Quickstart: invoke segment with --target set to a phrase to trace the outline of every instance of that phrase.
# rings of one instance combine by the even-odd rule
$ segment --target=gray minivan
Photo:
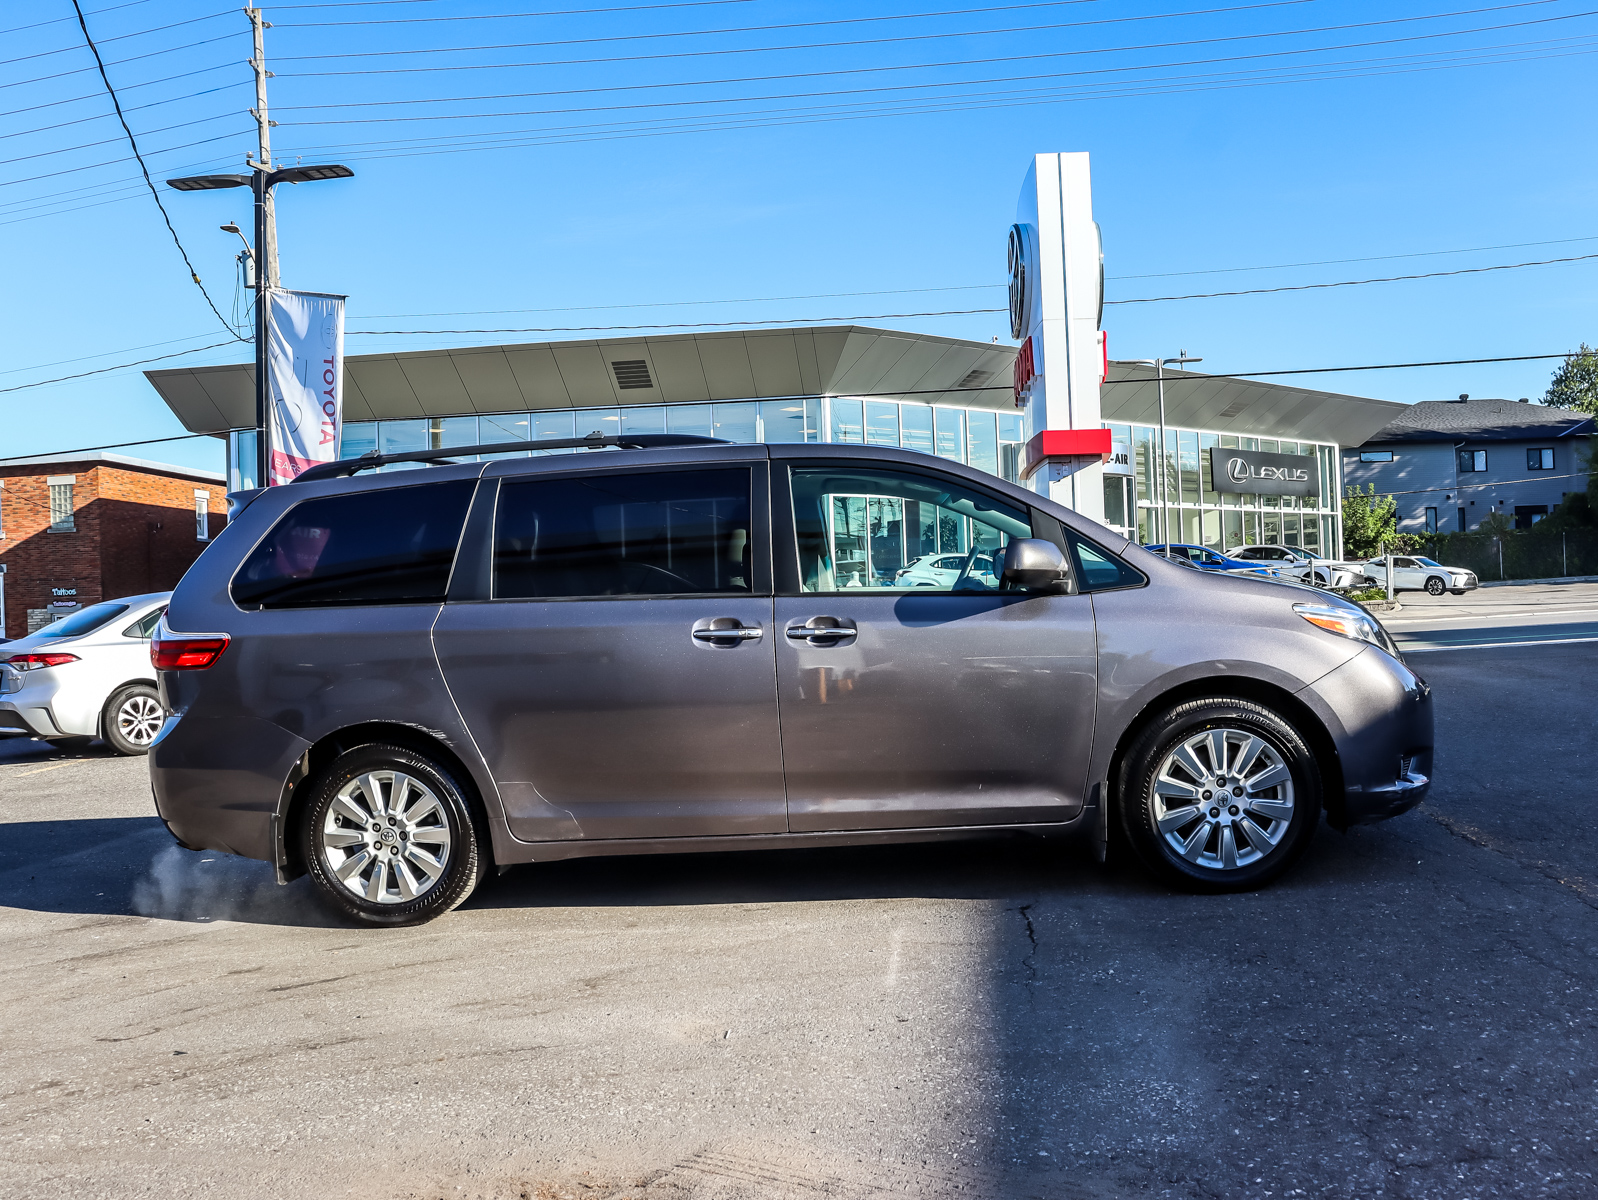
[[[973,469],[909,451],[837,445],[731,444],[656,434],[535,444],[568,453],[476,461],[515,446],[371,456],[313,468],[293,484],[241,496],[239,511],[180,582],[151,648],[168,716],[148,755],[157,810],[181,845],[272,861],[283,883],[303,873],[345,914],[376,925],[419,923],[456,907],[490,868],[592,855],[857,844],[1015,832],[1123,838],[1150,869],[1177,885],[1218,892],[1258,887],[1301,855],[1324,812],[1334,828],[1395,816],[1428,792],[1434,731],[1430,695],[1375,619],[1342,598],[1284,581],[1201,572],[1154,555],[1046,498]],[[898,579],[905,566],[932,554],[961,555],[966,567],[948,579]]]

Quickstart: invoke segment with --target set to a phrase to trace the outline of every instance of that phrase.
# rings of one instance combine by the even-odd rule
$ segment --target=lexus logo
[[[1250,478],[1250,471],[1247,463],[1240,458],[1234,457],[1229,460],[1227,469],[1229,479],[1235,484],[1245,484]]]

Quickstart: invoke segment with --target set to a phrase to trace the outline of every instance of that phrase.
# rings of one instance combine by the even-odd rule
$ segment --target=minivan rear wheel
[[[467,899],[486,871],[487,857],[465,788],[446,766],[417,751],[395,745],[369,744],[343,753],[317,784],[310,803],[304,809],[299,831],[303,859],[319,893],[339,911],[365,924],[391,926],[420,924],[448,912]]]
[[[1318,822],[1322,801],[1319,770],[1312,753],[1293,723],[1267,707],[1242,699],[1212,698],[1185,702],[1157,716],[1124,756],[1119,789],[1121,822],[1129,843],[1152,872],[1191,891],[1222,892],[1256,888],[1279,876],[1305,851]]]

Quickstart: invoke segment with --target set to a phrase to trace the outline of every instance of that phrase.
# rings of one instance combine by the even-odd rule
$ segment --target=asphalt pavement
[[[1598,582],[1515,584],[1480,588],[1458,598],[1448,593],[1435,598],[1423,592],[1400,593],[1401,610],[1380,617],[1405,652],[1427,652],[1448,647],[1477,647],[1487,645],[1525,645],[1564,641],[1598,640]]]
[[[1124,862],[1101,866],[1080,846],[1013,840],[933,847],[594,860],[512,870],[445,919],[411,931],[352,930],[323,913],[304,880],[279,889],[263,864],[176,849],[151,813],[143,761],[0,742],[0,940],[6,1051],[0,1062],[0,1195],[23,1197],[581,1197],[642,1200],[1003,1197],[1589,1197],[1598,1193],[1598,828],[1591,815],[1598,643],[1435,650],[1415,660],[1435,691],[1440,721],[1435,793],[1416,813],[1341,835],[1324,827],[1292,875],[1259,894],[1197,898],[1160,888]]]

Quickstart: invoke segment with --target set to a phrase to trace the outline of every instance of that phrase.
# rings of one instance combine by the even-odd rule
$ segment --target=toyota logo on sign
[[[1227,468],[1228,477],[1233,483],[1242,484],[1249,482],[1251,474],[1248,464],[1241,458],[1234,457],[1229,460]]]
[[[1032,326],[1036,267],[1032,233],[1029,226],[1019,223],[1012,226],[1009,236],[1007,259],[1009,282],[1008,295],[1012,337],[1018,340],[1028,337]]]

